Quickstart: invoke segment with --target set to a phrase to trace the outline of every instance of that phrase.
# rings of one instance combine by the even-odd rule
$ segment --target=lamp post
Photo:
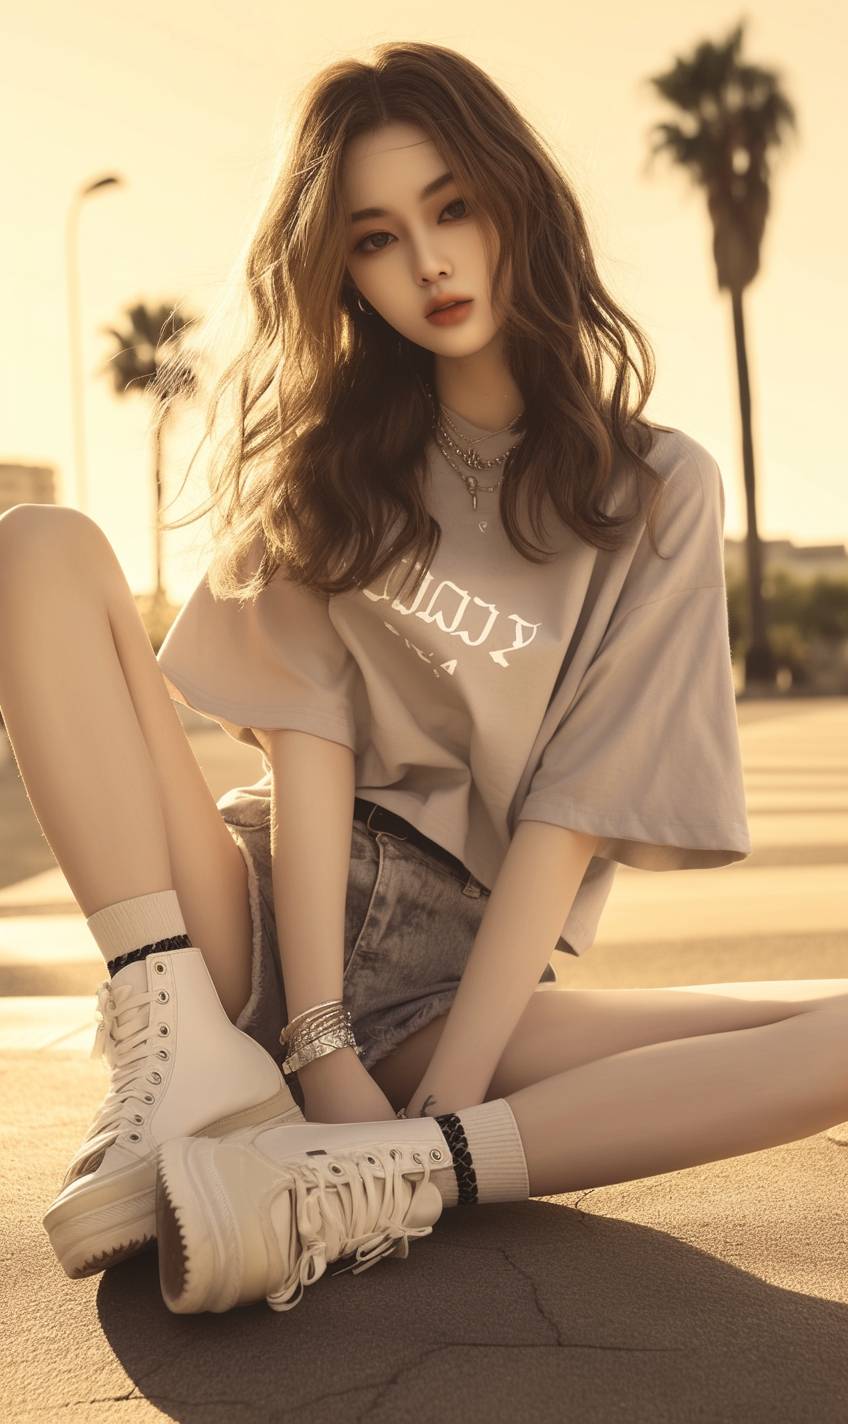
[[[66,277],[70,356],[72,421],[73,426],[75,474],[77,505],[83,511],[87,502],[85,463],[85,432],[84,387],[82,363],[82,338],[80,312],[78,241],[78,217],[84,199],[92,193],[104,187],[123,184],[122,177],[115,175],[108,175],[78,189],[71,199],[66,222]]]

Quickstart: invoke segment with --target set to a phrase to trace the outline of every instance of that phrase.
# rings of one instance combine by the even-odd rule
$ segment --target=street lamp
[[[85,468],[84,389],[82,363],[82,338],[80,314],[78,240],[78,218],[83,200],[92,193],[107,186],[122,185],[123,179],[116,175],[108,175],[80,188],[72,197],[66,223],[66,283],[67,291],[71,381],[71,398],[74,444],[75,473],[78,507],[83,510],[87,501]]]

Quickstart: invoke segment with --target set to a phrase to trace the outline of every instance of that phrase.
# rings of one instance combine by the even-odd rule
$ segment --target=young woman
[[[848,980],[757,982],[587,992],[558,985],[549,961],[555,945],[579,956],[590,948],[618,863],[659,870],[725,866],[750,854],[729,650],[723,559],[724,492],[716,460],[690,435],[640,419],[654,379],[650,346],[599,281],[577,197],[541,141],[500,89],[466,57],[429,44],[381,45],[374,64],[338,62],[308,86],[288,160],[257,227],[246,266],[254,330],[212,402],[209,435],[224,391],[238,391],[236,436],[212,480],[216,554],[154,659],[116,557],[96,523],[72,509],[18,506],[0,519],[1,706],[27,793],[110,969],[97,1001],[112,1085],[44,1222],[67,1273],[87,1275],[129,1255],[155,1234],[154,1169],[161,1166],[158,1225],[163,1291],[172,1310],[222,1309],[260,1296],[287,1310],[328,1261],[356,1251],[360,1267],[431,1228],[443,1205],[518,1199],[643,1177],[804,1138],[848,1117]],[[264,752],[265,776],[213,802],[168,694]],[[203,1253],[214,1199],[244,1237],[238,1260]],[[279,1239],[275,1265],[254,1237],[259,1216]]]

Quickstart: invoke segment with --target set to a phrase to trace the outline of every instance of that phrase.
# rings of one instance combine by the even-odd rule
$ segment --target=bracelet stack
[[[353,1032],[350,1013],[341,1000],[337,999],[316,1004],[290,1021],[280,1034],[279,1041],[288,1053],[280,1068],[284,1075],[290,1075],[310,1062],[341,1047],[353,1047],[357,1055],[361,1058],[363,1049],[357,1045]]]

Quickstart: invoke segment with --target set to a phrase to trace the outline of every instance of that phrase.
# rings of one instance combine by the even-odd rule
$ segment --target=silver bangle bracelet
[[[291,1021],[279,1035],[280,1044],[287,1049],[287,1055],[281,1066],[284,1076],[295,1072],[309,1063],[341,1047],[352,1047],[360,1058],[363,1050],[356,1044],[349,1012],[341,1000],[333,1000],[314,1005]]]
[[[326,1041],[292,1053],[282,1062],[281,1069],[284,1075],[288,1075],[304,1067],[309,1063],[318,1059],[342,1047],[352,1047],[357,1056],[361,1058],[363,1050],[352,1038],[345,1037],[345,1039],[336,1043]]]
[[[343,1002],[340,998],[315,1004],[289,1021],[280,1034],[279,1039],[280,1043],[284,1045],[294,1037],[304,1032],[317,1020],[331,1019],[342,1016],[345,1012]]]

